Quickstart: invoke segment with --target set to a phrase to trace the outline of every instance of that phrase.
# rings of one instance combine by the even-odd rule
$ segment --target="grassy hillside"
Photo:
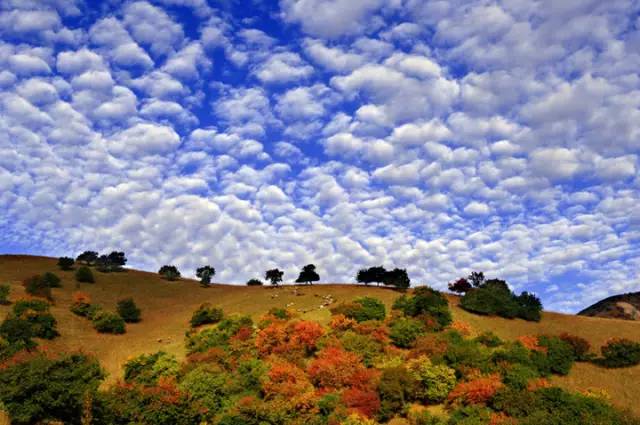
[[[96,274],[97,284],[81,284],[80,289],[89,294],[94,302],[114,311],[117,299],[133,297],[142,310],[143,319],[140,323],[127,325],[127,333],[123,335],[110,335],[98,334],[87,320],[72,314],[69,310],[72,294],[78,288],[71,272],[58,271],[52,258],[23,256],[0,256],[0,283],[10,282],[12,289],[11,300],[25,295],[20,281],[34,274],[53,271],[63,279],[63,287],[54,291],[55,304],[51,311],[57,319],[61,337],[42,343],[52,350],[81,350],[96,355],[109,374],[108,383],[121,378],[121,365],[131,357],[144,353],[162,350],[175,354],[180,358],[184,356],[183,339],[192,312],[203,302],[210,302],[224,309],[225,313],[245,313],[257,318],[272,307],[289,307],[298,311],[302,318],[328,322],[330,314],[326,307],[321,307],[325,296],[330,295],[337,302],[348,301],[360,296],[367,295],[381,299],[389,308],[399,293],[389,289],[351,285],[284,286],[280,288],[215,285],[209,288],[201,288],[197,282],[190,280],[168,282],[160,279],[156,274],[130,270],[122,273]],[[522,335],[572,333],[587,339],[596,349],[607,339],[614,336],[640,340],[640,322],[567,315],[547,312],[539,323],[480,316],[466,312],[457,306],[458,299],[452,295],[450,299],[455,320],[464,322],[472,327],[474,333],[491,330],[504,339],[514,339]],[[640,406],[636,403],[640,395],[640,388],[630,383],[640,382],[640,366],[622,369],[603,369],[591,364],[577,363],[568,377],[553,378],[558,385],[578,391],[606,391],[615,405],[630,408],[640,416]],[[0,305],[0,319],[4,318],[10,307]]]

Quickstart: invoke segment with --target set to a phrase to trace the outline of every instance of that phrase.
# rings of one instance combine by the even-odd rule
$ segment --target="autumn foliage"
[[[498,374],[494,374],[481,377],[465,382],[460,383],[450,392],[448,399],[452,402],[458,402],[464,404],[485,404],[492,398],[503,385]]]

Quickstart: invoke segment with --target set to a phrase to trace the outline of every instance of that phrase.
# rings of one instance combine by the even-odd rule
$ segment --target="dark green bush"
[[[76,270],[75,274],[75,278],[77,282],[90,283],[95,283],[95,279],[92,271],[89,267],[85,266],[81,266]]]
[[[348,329],[339,339],[342,346],[345,350],[356,353],[361,356],[365,365],[369,367],[373,365],[374,361],[382,354],[384,346],[378,341],[374,340],[371,336],[359,334]]]
[[[538,371],[532,367],[517,363],[507,368],[503,375],[503,382],[507,385],[520,390],[527,388],[527,385],[530,380],[540,377],[540,375]]]
[[[101,310],[93,315],[92,322],[94,327],[98,332],[103,333],[122,334],[126,332],[125,322],[121,316],[116,313]]]
[[[371,297],[361,297],[350,303],[343,303],[331,309],[332,314],[342,314],[349,318],[356,320],[358,322],[362,322],[370,320],[384,320],[386,313],[385,305],[378,299]]]
[[[35,338],[52,339],[59,335],[56,329],[57,324],[56,320],[49,311],[49,304],[41,300],[20,300],[13,305],[12,311],[6,318],[0,326],[0,335],[11,344],[17,344],[21,347],[28,348],[34,347],[35,345],[31,338]]]
[[[136,383],[146,385],[155,385],[161,377],[175,376],[179,370],[179,366],[175,356],[162,351],[147,355],[144,354],[128,361],[124,366],[124,380],[128,383]]]
[[[117,311],[124,321],[128,323],[135,323],[140,321],[141,317],[141,310],[137,306],[132,298],[127,298],[118,301],[117,306]]]
[[[227,382],[232,379],[227,373],[209,370],[206,366],[201,366],[190,371],[182,378],[179,384],[179,388],[183,391],[189,394],[191,398],[213,413],[220,411],[228,400],[229,392],[227,386]]]
[[[189,333],[186,340],[186,347],[189,353],[200,352],[204,352],[212,348],[220,348],[224,350],[228,348],[229,340],[241,328],[253,328],[253,320],[248,316],[230,316],[222,320],[214,327],[205,329],[199,332]]]
[[[222,310],[218,308],[214,307],[208,303],[203,303],[193,314],[190,323],[192,327],[197,327],[206,324],[212,324],[217,323],[222,320],[224,315]]]
[[[246,284],[248,286],[263,286],[263,282],[260,280],[255,278],[251,278],[253,279],[248,280]]]
[[[393,321],[390,328],[390,332],[389,336],[395,345],[401,348],[411,348],[413,345],[417,337],[421,335],[425,332],[424,325],[418,320],[408,317],[402,317]]]
[[[572,335],[567,333],[563,333],[558,337],[571,346],[574,356],[577,361],[584,361],[589,360],[590,356],[589,352],[591,348],[590,343],[585,339],[578,336]]]
[[[44,275],[35,275],[29,278],[24,281],[23,284],[27,293],[34,296],[41,297],[51,300],[53,299],[52,294],[51,288],[52,288],[51,284],[55,285],[59,285],[59,279],[54,273],[48,273]],[[45,279],[45,275],[49,275],[46,277]]]
[[[487,281],[480,286],[469,291],[461,298],[460,306],[466,310],[474,313],[486,315],[496,315],[506,318],[520,318],[531,321],[539,321],[541,317],[542,305],[539,299],[535,295],[525,292],[517,296],[511,291],[505,281],[498,279],[492,279]]]
[[[43,355],[38,355],[30,360],[0,369],[0,399],[9,413],[14,424],[33,424],[53,420],[57,420],[69,424],[80,424],[84,398],[95,395],[100,382],[105,377],[99,365],[95,360],[84,355],[74,354],[55,359],[51,359]]]
[[[75,262],[76,261],[72,258],[68,257],[61,257],[58,259],[57,266],[62,270],[67,271],[72,269]]]
[[[167,280],[172,281],[178,280],[181,276],[181,274],[175,265],[164,265],[159,269],[158,274],[163,278]]]
[[[448,344],[445,352],[443,358],[447,364],[458,372],[466,368],[479,369],[484,372],[489,372],[489,351],[483,346],[472,340],[462,338],[457,332],[448,332],[446,335]]]
[[[378,385],[378,392],[381,403],[380,412],[380,419],[386,420],[392,417],[398,412],[402,411],[405,405],[412,400],[416,391],[418,383],[409,371],[403,367],[392,367],[383,369]]]
[[[286,320],[291,318],[290,314],[286,309],[282,308],[274,307],[275,308],[271,308],[268,312],[268,314],[282,320]]]
[[[42,275],[42,279],[45,284],[51,288],[60,288],[61,286],[61,279],[55,274],[51,272],[46,272]]]
[[[5,305],[10,304],[8,297],[10,293],[10,286],[7,284],[3,284],[1,285],[0,286],[0,305]]]
[[[452,322],[451,314],[448,306],[448,302],[445,296],[440,292],[428,287],[424,286],[415,289],[412,296],[404,296],[400,297],[394,302],[393,309],[400,310],[407,316],[414,317],[420,316],[423,318],[431,318],[435,323],[434,330],[441,330]]]
[[[613,338],[600,348],[603,358],[601,362],[604,366],[612,368],[627,367],[640,364],[640,343],[622,338]]]
[[[501,339],[491,331],[487,331],[477,336],[474,340],[485,346],[491,348],[495,348],[501,346],[503,343]]]
[[[549,363],[550,371],[555,374],[563,375],[567,375],[570,371],[575,360],[575,357],[573,349],[569,344],[558,337],[552,336],[541,336],[538,338],[540,346],[546,348],[546,353]]]

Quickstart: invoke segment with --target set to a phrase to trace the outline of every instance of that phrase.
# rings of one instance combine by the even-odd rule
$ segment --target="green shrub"
[[[48,287],[53,288],[59,288],[62,286],[61,283],[61,279],[55,274],[51,272],[45,272],[42,276],[43,281]]]
[[[460,306],[466,310],[479,314],[488,315],[496,315],[506,318],[513,318],[517,317],[530,321],[537,321],[541,320],[542,305],[539,299],[534,295],[528,292],[524,292],[517,296],[511,291],[505,281],[497,279],[488,280],[479,287],[468,291],[461,299]]]
[[[385,420],[394,416],[397,412],[402,411],[405,405],[411,401],[415,394],[417,383],[415,379],[409,371],[403,367],[383,368],[378,385],[378,393],[381,401],[380,414],[381,419]]]
[[[411,348],[413,345],[417,337],[421,335],[425,332],[424,325],[418,320],[408,317],[402,317],[393,321],[390,328],[390,332],[389,336],[395,345],[401,348]]]
[[[55,275],[50,272],[50,276],[46,279],[44,276],[38,275],[33,276],[27,279],[23,283],[24,288],[25,286],[25,291],[29,294],[38,297],[42,297],[52,301],[51,281],[55,284],[55,278],[50,277]]]
[[[128,361],[124,366],[124,378],[126,383],[136,383],[146,385],[155,385],[161,377],[175,376],[179,370],[179,366],[175,356],[162,351],[147,355],[144,354]]]
[[[60,257],[57,262],[57,266],[63,271],[67,271],[72,269],[75,262],[76,261],[72,258],[68,257]]]
[[[12,311],[6,318],[0,326],[0,335],[11,344],[16,344],[22,348],[31,348],[36,345],[32,338],[52,339],[59,335],[56,329],[57,324],[56,320],[49,311],[49,304],[41,300],[20,300],[13,305]]]
[[[90,283],[95,283],[95,279],[92,271],[89,267],[85,266],[81,266],[76,270],[75,274],[75,278],[77,282]]]
[[[227,381],[231,379],[228,374],[219,371],[213,372],[204,367],[199,367],[192,370],[186,374],[179,384],[179,388],[190,395],[192,399],[196,400],[204,407],[213,413],[219,412],[228,401]]]
[[[362,322],[370,320],[384,320],[386,313],[385,305],[378,299],[371,297],[361,297],[349,303],[343,303],[331,309],[333,315],[341,314],[358,322]]]
[[[253,279],[248,280],[246,284],[248,286],[263,286],[263,282],[260,280],[255,278],[251,278]]]
[[[135,323],[140,321],[141,317],[141,310],[137,306],[132,298],[127,298],[118,301],[117,306],[117,311],[124,321],[128,323]]]
[[[124,319],[116,313],[100,310],[95,313],[92,318],[92,322],[94,327],[98,332],[103,333],[121,334],[125,333],[126,328]]]
[[[14,424],[33,424],[52,420],[56,420],[71,424],[80,424],[82,413],[83,401],[85,397],[95,395],[98,387],[104,375],[98,363],[93,359],[81,354],[74,354],[55,359],[51,359],[43,355],[38,355],[30,360],[0,369],[0,399],[9,413]]]
[[[10,293],[10,286],[7,284],[3,284],[1,285],[0,286],[0,305],[6,305],[10,304],[8,297]]]
[[[589,352],[591,348],[590,343],[585,339],[578,336],[572,335],[567,333],[563,333],[558,337],[571,346],[574,356],[577,361],[584,361],[589,360],[590,356]]]
[[[189,353],[201,352],[205,352],[211,348],[216,348],[227,349],[230,337],[234,335],[242,327],[253,328],[253,320],[248,316],[231,316],[222,320],[214,327],[205,329],[199,332],[189,333],[186,340],[186,347]]]
[[[573,348],[569,344],[558,337],[552,336],[540,336],[538,344],[546,349],[546,355],[548,359],[551,372],[560,375],[567,375],[570,371],[575,360]]]
[[[190,323],[192,327],[197,327],[206,324],[212,324],[217,323],[222,320],[224,315],[222,310],[218,308],[212,306],[208,303],[203,303],[193,314]]]
[[[408,362],[408,369],[418,384],[417,386],[416,397],[426,402],[435,403],[439,403],[445,400],[456,384],[455,370],[443,364],[435,365],[425,356],[421,356]]]
[[[404,296],[400,297],[394,302],[393,309],[401,310],[406,316],[415,317],[419,316],[427,318],[432,318],[435,322],[435,330],[439,330],[449,325],[452,321],[451,315],[446,297],[440,292],[428,287],[424,286],[415,289],[412,296]]]
[[[479,369],[484,372],[489,372],[489,364],[488,360],[490,356],[489,351],[483,346],[473,340],[462,338],[457,332],[449,332],[446,334],[448,343],[443,358],[448,365],[457,371],[461,371],[466,368]]]
[[[284,308],[272,307],[268,312],[268,314],[279,319],[283,320],[287,320],[291,318],[291,314]]]
[[[488,408],[476,405],[469,406],[463,406],[453,411],[450,416],[448,424],[463,425],[489,425],[491,422],[491,415],[492,411]]]
[[[491,331],[487,331],[479,335],[474,340],[487,347],[492,348],[500,347],[503,343],[501,339]]]
[[[261,388],[265,373],[266,373],[268,368],[262,360],[255,358],[249,358],[251,359],[244,360],[240,362],[236,370],[236,376],[233,382],[238,384],[242,391],[250,391],[259,392]]]
[[[172,281],[178,280],[181,276],[181,274],[175,265],[164,265],[159,269],[158,274],[163,278],[167,280]]]
[[[384,347],[381,343],[366,335],[359,334],[348,329],[339,339],[342,346],[345,350],[356,353],[362,357],[365,366],[372,367],[376,359],[381,356]]]
[[[520,390],[526,389],[529,381],[536,378],[540,377],[539,372],[534,368],[519,363],[515,363],[506,369],[503,374],[503,382],[507,385]]]
[[[612,368],[627,367],[640,364],[640,343],[622,338],[613,338],[600,348],[603,358],[601,362],[604,366]]]

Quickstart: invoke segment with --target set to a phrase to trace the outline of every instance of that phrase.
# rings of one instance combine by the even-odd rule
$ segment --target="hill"
[[[640,321],[640,292],[636,292],[617,295],[606,298],[594,304],[579,312],[577,315],[606,318],[610,318]]]
[[[209,302],[221,308],[227,313],[243,313],[257,318],[273,307],[289,307],[297,311],[301,318],[327,323],[330,319],[330,313],[324,303],[329,298],[338,302],[349,301],[365,295],[375,297],[384,302],[388,308],[400,294],[392,289],[341,284],[320,284],[311,286],[253,287],[216,284],[204,289],[195,281],[187,279],[171,282],[160,279],[157,274],[133,270],[117,273],[96,273],[96,284],[81,284],[81,290],[89,294],[94,302],[113,310],[117,300],[126,297],[133,297],[142,310],[141,323],[127,325],[127,333],[123,335],[110,335],[98,334],[88,321],[71,313],[69,309],[74,291],[78,290],[72,271],[58,271],[55,258],[20,256],[0,256],[0,283],[10,282],[12,292],[10,298],[14,300],[24,295],[21,280],[35,274],[53,271],[62,278],[62,288],[54,289],[55,304],[52,308],[61,336],[51,341],[41,341],[51,350],[80,350],[95,355],[109,374],[107,386],[122,377],[121,365],[130,358],[141,354],[163,350],[181,358],[185,357],[184,338],[192,312],[203,302]],[[640,340],[640,322],[544,312],[541,322],[529,322],[474,315],[458,307],[459,297],[449,296],[454,320],[468,325],[474,335],[491,330],[503,339],[514,339],[524,335],[572,333],[587,339],[595,351],[609,338],[614,336]],[[589,363],[577,363],[567,377],[553,377],[555,384],[572,390],[606,392],[614,405],[629,408],[640,416],[640,387],[629,383],[640,382],[640,366],[621,369],[604,369]],[[0,320],[10,311],[10,306],[0,306]]]

